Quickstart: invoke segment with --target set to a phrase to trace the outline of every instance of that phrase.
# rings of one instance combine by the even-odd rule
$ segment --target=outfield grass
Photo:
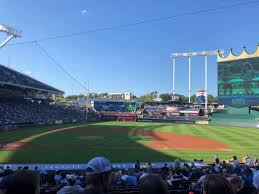
[[[125,122],[126,123],[108,122],[102,122],[100,123],[95,123],[75,125],[75,128],[65,131],[48,134],[31,140],[26,147],[21,148],[14,151],[0,151],[0,162],[29,163],[78,163],[85,162],[95,156],[104,155],[111,159],[112,162],[133,162],[138,159],[144,162],[150,160],[155,162],[162,161],[171,161],[177,158],[186,160],[203,159],[206,161],[211,161],[216,151],[196,151],[190,150],[186,151],[172,150],[153,150],[146,147],[145,145],[147,138],[141,135],[132,135],[128,134],[130,130],[134,129],[153,130],[171,132],[181,134],[187,134],[195,136],[203,137],[221,142],[229,146],[232,151],[224,152],[217,152],[221,159],[230,159],[235,154],[240,158],[244,156],[248,153],[252,156],[259,154],[259,129],[247,128],[216,126],[203,126],[184,124],[143,123]],[[42,132],[54,130],[66,126],[56,126],[54,127],[31,129],[24,129],[8,132],[0,132],[0,144],[4,144],[20,140]],[[98,140],[91,139],[85,140],[79,138],[82,136],[95,136],[103,138]]]

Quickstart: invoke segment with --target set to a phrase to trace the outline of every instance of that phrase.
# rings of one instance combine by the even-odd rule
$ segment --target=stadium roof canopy
[[[64,92],[53,87],[43,83],[37,80],[19,72],[9,68],[5,66],[0,64],[0,84],[2,84],[19,87],[29,89],[41,91],[45,92],[49,92],[57,94],[64,94]]]

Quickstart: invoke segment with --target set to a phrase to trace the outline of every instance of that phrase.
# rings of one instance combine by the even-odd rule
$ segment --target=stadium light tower
[[[173,96],[175,93],[175,72],[176,58],[183,57],[187,57],[189,60],[189,64],[188,62],[189,68],[189,85],[188,89],[189,97],[189,103],[191,103],[191,59],[192,57],[203,56],[205,57],[205,92],[206,90],[205,97],[205,109],[207,113],[208,97],[207,99],[208,89],[208,56],[210,56],[217,55],[218,53],[222,54],[225,53],[221,50],[214,50],[212,51],[205,51],[197,52],[179,53],[173,53],[169,56],[172,58],[173,62]]]
[[[0,49],[4,47],[11,39],[21,37],[22,35],[22,31],[20,30],[14,29],[16,28],[11,27],[1,24],[0,25],[0,32],[7,34],[7,38],[1,43],[0,44]]]

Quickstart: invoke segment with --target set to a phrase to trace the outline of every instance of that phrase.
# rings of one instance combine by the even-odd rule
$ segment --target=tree
[[[208,94],[208,103],[218,103],[218,98],[213,96],[213,95]]]
[[[78,97],[78,95],[70,95],[64,98],[67,100],[76,100]]]
[[[55,96],[54,102],[58,104],[58,103],[62,103],[66,101],[64,97],[62,96],[57,96],[56,98]]]
[[[177,94],[175,94],[175,96],[179,96],[179,101],[182,103],[188,103],[189,102],[189,98],[183,95]]]
[[[153,101],[157,96],[157,92],[156,91],[154,92],[148,93],[144,95],[139,97],[139,98],[142,102]]]
[[[197,100],[196,95],[192,95],[191,98],[191,102],[193,103],[197,102]],[[189,96],[188,98],[188,103],[189,101]]]
[[[162,100],[163,101],[165,102],[166,101],[172,100],[172,96],[171,95],[167,93],[162,93],[164,94],[160,94],[159,96]]]
[[[108,97],[108,93],[101,93],[97,96],[100,98],[107,98]]]
[[[150,101],[150,97],[146,95],[142,95],[144,96],[140,96],[139,98],[141,102],[145,102]]]
[[[90,98],[98,98],[98,94],[96,93],[89,93],[88,96]]]

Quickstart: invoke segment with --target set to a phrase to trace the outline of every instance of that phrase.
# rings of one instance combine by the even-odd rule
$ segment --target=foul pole
[[[175,94],[175,68],[176,58],[171,59],[173,60],[173,97]]]

